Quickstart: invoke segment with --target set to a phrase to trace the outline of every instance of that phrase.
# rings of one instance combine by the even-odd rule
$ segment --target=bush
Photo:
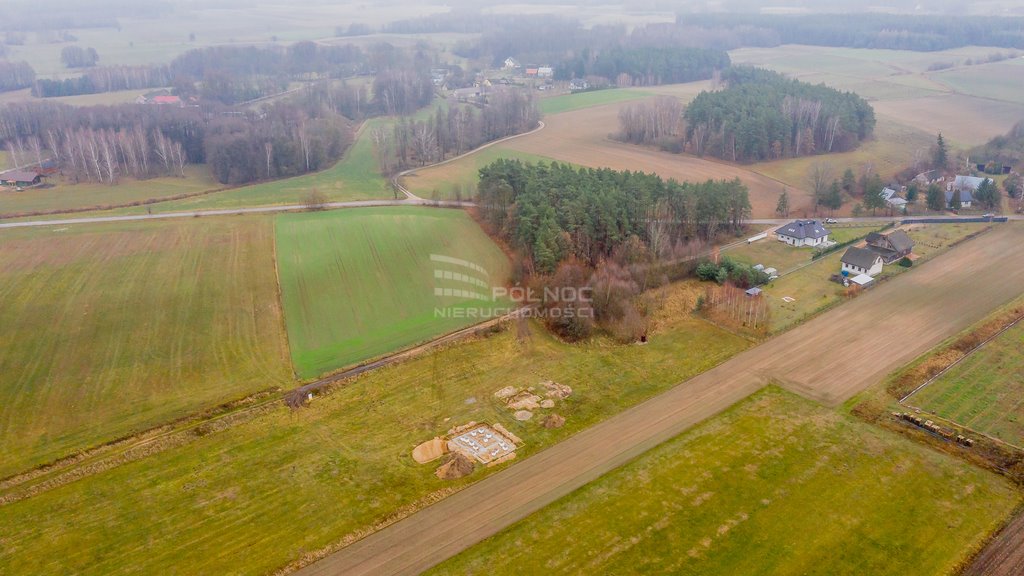
[[[903,257],[898,263],[898,265],[905,268],[909,268],[913,266],[913,261],[907,257]]]

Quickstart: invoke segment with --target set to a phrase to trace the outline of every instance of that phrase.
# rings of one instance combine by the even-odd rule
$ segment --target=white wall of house
[[[782,234],[778,234],[778,239],[792,246],[800,247],[805,246],[819,246],[827,242],[827,236],[820,238],[807,238],[799,239],[787,236]]]
[[[851,275],[862,274],[866,274],[872,277],[882,272],[883,264],[881,258],[877,258],[871,268],[867,269],[858,266],[850,265],[846,263],[842,263],[841,269]]]

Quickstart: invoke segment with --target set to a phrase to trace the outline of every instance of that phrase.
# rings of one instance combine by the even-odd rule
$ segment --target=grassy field
[[[769,388],[720,416],[659,447],[434,569],[428,574],[793,574],[862,574],[885,575],[950,573],[1012,510],[1021,496],[1003,479],[777,389]]]
[[[0,477],[220,402],[291,381],[274,275],[272,222],[259,217],[243,219],[211,219],[0,231],[0,380]]]
[[[138,573],[266,573],[387,518],[397,510],[451,485],[433,477],[434,466],[415,465],[409,454],[413,445],[466,421],[500,422],[527,441],[519,456],[531,455],[718,363],[748,346],[746,341],[673,309],[667,309],[657,333],[646,346],[620,346],[600,339],[579,345],[565,345],[534,325],[528,340],[518,341],[513,330],[453,347],[357,378],[331,394],[316,398],[309,408],[293,411],[281,405],[259,418],[150,457],[4,507],[0,520],[0,571],[6,575],[52,573],[101,574]],[[530,386],[549,378],[573,387],[574,394],[555,409],[568,420],[563,429],[545,430],[537,421],[517,422],[492,394],[505,385]],[[478,479],[497,468],[478,472],[454,486]]]
[[[544,98],[539,100],[539,108],[543,114],[555,114],[577,110],[590,107],[640,99],[651,96],[653,92],[629,89],[606,89]]]
[[[434,278],[434,269],[454,270],[449,266],[435,264],[430,258],[433,253],[467,260],[487,269],[489,287],[476,289],[490,296],[490,286],[503,286],[510,273],[509,260],[464,211],[399,207],[281,215],[277,221],[277,243],[282,293],[294,366],[301,377],[310,377],[392,351],[474,323],[476,319],[435,317],[435,308],[507,308],[507,303],[476,302],[467,298],[435,297],[434,287],[475,288]],[[459,272],[483,278],[482,274],[461,268]]]
[[[1017,446],[1024,446],[1024,352],[1020,349],[1024,336],[1024,324],[1018,324],[987,344],[911,398],[910,403],[942,417]]]
[[[829,277],[840,272],[842,255],[846,252],[844,248],[822,257],[810,265],[785,275],[765,286],[765,292],[771,300],[771,320],[773,332],[782,331],[814,314],[835,304],[844,298],[845,288],[830,281]],[[955,242],[973,233],[979,232],[989,225],[958,223],[937,225],[915,225],[904,228],[915,243],[914,253],[920,258],[914,264],[921,263],[947,248]],[[866,234],[875,228],[840,228],[835,238],[839,242]],[[894,264],[885,266],[882,273],[876,277],[877,281],[908,270]],[[783,297],[793,298],[794,302],[784,302]]]
[[[187,178],[165,177],[142,180],[125,178],[116,186],[100,183],[65,183],[57,179],[50,179],[51,188],[33,188],[18,192],[5,188],[0,189],[0,214],[23,214],[32,212],[89,208],[123,204],[150,199],[171,197],[181,194],[191,194],[215,189],[221,186],[211,176],[206,166],[193,165],[186,168]]]
[[[443,165],[425,168],[403,178],[402,183],[413,193],[423,198],[432,199],[453,200],[457,198],[456,190],[460,190],[463,201],[475,197],[480,168],[500,159],[516,159],[526,162],[536,162],[550,159],[536,155],[509,149],[496,145]]]

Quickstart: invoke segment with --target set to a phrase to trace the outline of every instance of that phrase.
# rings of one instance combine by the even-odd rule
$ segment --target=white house
[[[874,251],[864,248],[850,247],[846,252],[841,259],[841,270],[851,275],[856,275],[865,274],[872,277],[880,273],[883,268],[883,260],[881,256]]]
[[[825,228],[816,220],[797,220],[776,230],[776,234],[779,240],[793,246],[820,246],[827,243],[830,232]]]
[[[883,198],[890,207],[894,209],[902,209],[908,204],[907,200],[898,196],[895,190],[887,187],[883,189],[881,194]]]
[[[511,70],[517,69],[521,67],[520,63],[514,58],[510,57],[504,61],[504,69]]]
[[[973,201],[973,195],[984,182],[989,179],[980,177],[957,175],[952,183],[947,186],[946,197],[946,202],[947,206],[951,205],[955,191],[960,191],[960,197],[961,207],[966,208],[971,208]]]
[[[537,69],[537,76],[540,78],[549,78],[553,77],[554,73],[553,68],[548,66],[542,66]]]

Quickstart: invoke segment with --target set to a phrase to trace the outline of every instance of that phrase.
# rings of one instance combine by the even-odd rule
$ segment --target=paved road
[[[308,206],[299,204],[211,210],[113,216],[59,219],[55,220],[34,220],[0,223],[0,229],[42,226],[61,226],[79,224],[117,222],[229,215],[271,213],[308,210]],[[353,201],[324,203],[323,209],[344,209],[389,206],[423,206],[453,208],[469,207],[473,203],[448,201],[435,201],[416,198],[414,199]]]
[[[985,316],[993,308],[1019,295],[1024,281],[1024,251],[1013,249],[1024,240],[1024,226],[1004,225],[869,291],[855,300],[737,356],[715,368],[479,482],[446,499],[357,542],[298,572],[304,576],[416,574],[463,550],[741,400],[771,381],[778,381],[788,388],[831,405],[844,401],[898,367]]]

